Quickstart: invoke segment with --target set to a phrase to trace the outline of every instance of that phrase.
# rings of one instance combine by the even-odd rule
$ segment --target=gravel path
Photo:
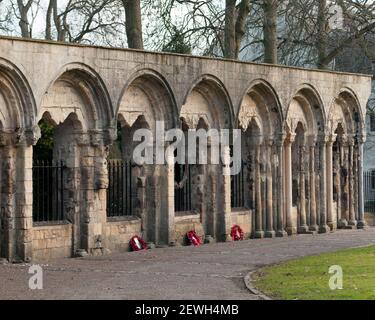
[[[346,248],[375,244],[375,227],[367,230],[345,230],[323,235],[301,235],[284,238],[252,240],[232,243],[221,243],[206,245],[199,247],[179,247],[155,249],[142,252],[131,252],[106,256],[56,260],[42,266],[44,271],[44,290],[28,290],[29,265],[0,265],[0,299],[162,299],[213,299],[217,300],[234,299],[259,299],[259,297],[250,293],[244,285],[244,277],[251,271],[263,266],[299,257]]]

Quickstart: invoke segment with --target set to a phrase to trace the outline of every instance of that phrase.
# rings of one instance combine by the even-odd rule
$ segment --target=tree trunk
[[[46,21],[45,38],[47,40],[52,40],[52,26],[51,21],[53,10],[53,1],[55,0],[50,0],[49,3],[46,15]]]
[[[19,25],[21,30],[21,34],[23,38],[31,38],[32,34],[30,26],[28,19],[28,13],[30,9],[33,2],[32,0],[28,0],[27,4],[25,5],[24,5],[22,0],[17,0],[18,10],[19,8],[20,18]]]
[[[224,57],[230,59],[235,59],[237,58],[236,49],[236,0],[226,0],[225,19],[225,37],[224,42],[225,40],[224,47],[225,51],[224,53]]]
[[[250,4],[250,0],[242,0],[239,5],[238,8],[238,13],[235,30],[236,37],[235,58],[238,59],[239,53],[240,51],[243,38],[246,32],[246,26],[247,18],[250,12],[251,7]]]
[[[278,45],[277,34],[277,18],[278,4],[277,0],[264,0],[263,6],[264,12],[264,21],[263,25],[264,37],[263,42],[264,40],[264,63],[277,64],[278,62],[277,49]]]
[[[316,46],[318,53],[318,58],[317,67],[320,69],[325,69],[329,66],[327,62],[325,62],[326,57],[327,45],[327,35],[326,31],[327,23],[327,15],[326,11],[327,7],[327,1],[325,0],[319,0],[318,9],[317,24],[318,28],[317,41]]]
[[[125,9],[126,19],[126,31],[128,43],[129,48],[139,49],[143,49],[142,21],[140,0],[122,0],[123,5]]]

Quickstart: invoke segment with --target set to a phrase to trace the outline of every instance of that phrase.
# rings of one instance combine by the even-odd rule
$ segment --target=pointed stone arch
[[[71,63],[62,68],[50,83],[43,96],[38,114],[39,119],[47,110],[56,123],[63,123],[71,113],[75,113],[82,124],[85,131],[95,131],[108,130],[111,126],[111,122],[114,116],[111,101],[106,87],[99,74],[98,74],[88,66],[80,63]]]
[[[229,95],[223,83],[217,78],[211,75],[203,75],[197,79],[189,89],[185,96],[183,104],[180,111],[180,116],[189,127],[191,129],[195,129],[202,118],[209,128],[224,129],[231,129],[233,126],[233,106]]]
[[[237,126],[246,132],[246,130],[251,121],[255,121],[260,130],[260,134],[263,135],[271,136],[280,132],[282,128],[282,124],[283,118],[280,101],[273,87],[267,82],[261,79],[257,79],[250,84],[243,95],[243,98],[240,103],[237,119]]]
[[[0,119],[2,130],[9,133],[13,132],[20,136],[23,133],[32,131],[34,120],[36,116],[36,105],[32,91],[26,78],[21,71],[14,64],[7,60],[0,58]]]
[[[306,133],[310,136],[321,134],[324,134],[325,130],[326,117],[325,108],[321,96],[316,88],[309,84],[302,84],[296,91],[288,105],[286,119],[287,131],[294,132],[298,124],[301,123]]]
[[[348,88],[344,88],[339,91],[337,97],[333,101],[330,107],[329,114],[327,121],[327,126],[329,133],[333,134],[337,128],[338,124],[341,124],[346,132],[346,133],[354,136],[358,134],[362,136],[364,134],[365,122],[365,118],[362,111],[360,104],[355,94]]]
[[[122,92],[117,106],[116,113],[117,117],[121,116],[131,128],[139,116],[143,116],[146,120],[151,128],[155,128],[155,121],[164,121],[166,129],[174,128],[176,126],[178,113],[174,94],[168,82],[162,75],[155,71],[150,69],[141,69],[133,74],[127,82]]]

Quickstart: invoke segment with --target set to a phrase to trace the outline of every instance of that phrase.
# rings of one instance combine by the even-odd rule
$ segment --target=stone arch
[[[96,72],[86,65],[78,63],[72,63],[63,67],[50,83],[42,98],[40,109],[38,113],[40,119],[44,112],[48,111],[53,119],[58,123],[63,123],[72,112],[76,114],[83,126],[83,130],[106,130],[111,127],[111,121],[113,118],[113,111],[108,92],[100,76]]]
[[[302,84],[297,90],[290,102],[288,106],[286,119],[287,127],[291,132],[294,132],[299,122],[302,124],[304,129],[307,134],[313,136],[313,135],[322,134],[325,132],[325,127],[326,117],[324,105],[320,95],[316,88],[308,84]]]
[[[355,94],[351,90],[347,88],[342,88],[339,93],[332,103],[329,112],[329,116],[327,120],[327,126],[330,134],[334,134],[334,133],[340,123],[342,125],[345,132],[351,135],[362,134],[365,126],[365,122],[363,113],[361,109],[360,104]]]
[[[362,179],[361,167],[360,163],[363,156],[361,145],[363,141],[364,117],[358,100],[355,94],[348,88],[343,88],[332,102],[327,123],[327,127],[329,131],[329,138],[327,150],[328,172],[329,179],[327,188],[328,192],[328,206],[327,211],[329,225],[333,230],[337,227],[342,228],[356,228],[357,222],[361,225],[360,211],[363,209],[360,204],[363,191],[361,191]]]
[[[241,100],[237,117],[238,127],[245,131],[251,122],[251,121],[255,121],[255,122],[259,128],[261,135],[271,135],[275,134],[277,130],[281,130],[281,126],[283,118],[279,99],[273,87],[267,82],[261,79],[257,79],[250,84],[243,95],[244,98]]]
[[[315,183],[316,167],[315,161],[322,153],[317,153],[316,146],[317,138],[320,138],[319,143],[324,143],[325,125],[326,119],[325,108],[318,90],[311,85],[307,84],[302,84],[296,91],[289,103],[286,118],[286,123],[287,137],[284,143],[285,163],[286,179],[285,190],[287,202],[286,211],[286,229],[289,234],[297,233],[306,233],[317,230],[316,221],[317,214],[315,205],[311,208],[311,204],[322,184],[326,183],[322,177],[318,188]]]
[[[185,96],[184,102],[180,111],[180,116],[189,127],[191,129],[196,128],[200,119],[203,119],[209,128],[224,129],[229,129],[233,127],[233,106],[229,94],[221,81],[212,75],[203,75],[195,81]]]
[[[151,128],[155,128],[155,121],[165,121],[166,127],[167,129],[174,128],[177,123],[177,107],[174,94],[170,86],[164,77],[156,71],[149,69],[142,69],[133,74],[128,81],[125,86],[119,100],[116,111],[117,117],[121,116],[124,121],[131,127],[140,116],[144,116]]]
[[[26,78],[20,70],[12,63],[4,59],[0,58],[0,118],[2,129],[13,132],[29,131],[33,126],[34,119],[36,114],[36,105],[32,91]]]
[[[243,193],[243,206],[251,210],[251,215],[247,219],[251,221],[252,229],[247,231],[254,237],[259,238],[264,236],[271,237],[275,235],[276,228],[273,222],[273,214],[277,201],[272,201],[274,195],[271,186],[277,182],[272,182],[272,176],[276,176],[277,169],[274,165],[274,159],[279,159],[279,154],[275,147],[279,139],[278,135],[282,133],[283,125],[283,118],[280,101],[273,87],[269,83],[262,79],[256,79],[250,83],[243,95],[239,108],[237,119],[237,125],[242,131],[242,159],[243,163],[241,173],[236,177],[232,177],[232,207],[239,207],[235,204],[236,194]],[[234,187],[239,184],[243,186],[242,189]]]

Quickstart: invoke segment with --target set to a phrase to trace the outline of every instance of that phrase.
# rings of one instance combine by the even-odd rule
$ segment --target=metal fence
[[[33,180],[33,222],[55,222],[64,220],[63,193],[64,166],[62,162],[54,162],[51,160],[34,160],[32,172]]]
[[[108,160],[108,170],[109,184],[107,194],[107,217],[128,216],[132,215],[132,181],[131,162],[125,162],[122,160]]]
[[[241,166],[241,171],[236,175],[231,176],[231,207],[234,208],[238,208],[245,207],[245,186],[244,188],[245,180],[245,171],[244,169],[246,164],[243,160]]]
[[[375,213],[375,170],[369,170],[371,171],[366,171],[363,173],[364,191],[364,201],[365,211],[371,213]]]
[[[178,164],[176,162],[175,169],[175,180],[176,184],[175,189],[175,195],[174,199],[175,203],[175,212],[189,211],[193,210],[192,209],[192,205],[191,196],[192,188],[191,169],[189,164],[184,165]]]

